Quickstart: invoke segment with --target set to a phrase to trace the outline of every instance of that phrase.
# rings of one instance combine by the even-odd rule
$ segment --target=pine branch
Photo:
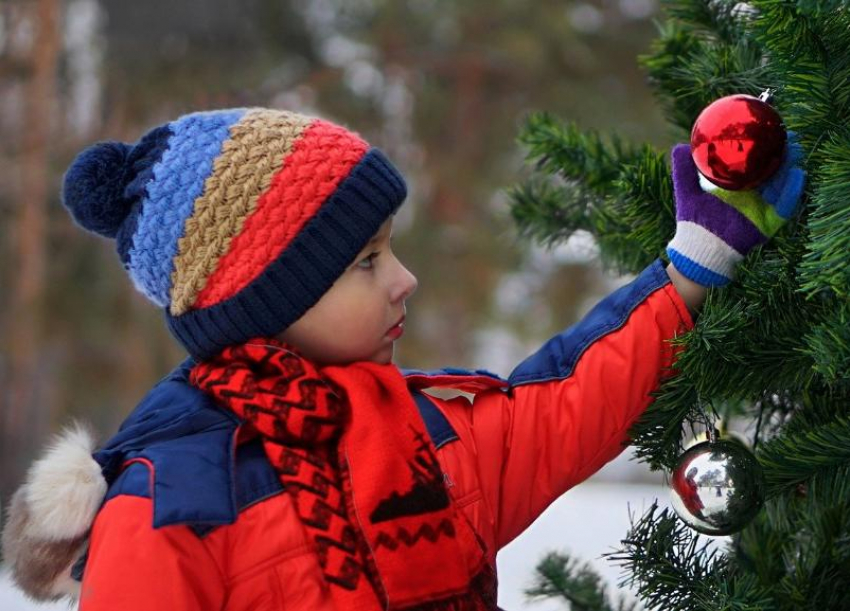
[[[548,113],[533,113],[528,117],[519,137],[519,141],[527,150],[527,161],[536,163],[537,169],[551,176],[560,176],[599,197],[613,194],[612,186],[623,164],[632,162],[638,155],[614,136],[608,142],[595,132],[582,133],[575,124],[562,122]]]
[[[701,416],[697,409],[697,394],[693,384],[684,374],[667,379],[656,399],[632,427],[629,434],[632,439],[636,458],[649,464],[652,469],[671,469],[676,462],[680,453],[685,422],[697,422]]]
[[[777,106],[787,126],[798,133],[805,150],[809,153],[807,162],[810,184],[817,184],[819,169],[830,160],[828,152],[820,149],[821,144],[828,141],[834,131],[842,131],[850,118],[850,90],[846,86],[850,73],[850,16],[846,9],[826,12],[801,10],[799,3],[773,0],[752,0],[757,16],[753,23],[753,35],[765,48],[771,73],[776,75],[778,89],[776,98]]]
[[[664,156],[649,147],[633,150],[615,138],[605,140],[594,132],[583,134],[572,124],[563,123],[544,113],[530,115],[519,141],[526,146],[528,159],[535,162],[537,174],[509,191],[512,202],[512,214],[522,233],[550,246],[567,238],[579,229],[591,232],[599,244],[603,266],[621,273],[636,273],[659,255],[675,224],[673,218],[672,188]]]
[[[807,194],[802,211],[763,247],[751,252],[738,268],[736,282],[722,290],[710,291],[696,329],[674,341],[685,348],[675,365],[680,374],[665,381],[656,398],[630,432],[639,458],[655,468],[672,467],[679,457],[685,427],[702,421],[696,397],[711,401],[725,414],[762,417],[759,456],[767,474],[769,500],[765,511],[734,540],[728,556],[717,555],[682,524],[655,507],[633,527],[614,560],[633,573],[624,583],[638,584],[642,601],[655,610],[843,611],[850,608],[850,590],[835,585],[850,583],[850,304],[850,128],[850,2],[799,0],[679,0],[664,2],[668,17],[650,54],[641,60],[672,122],[684,138],[700,111],[715,98],[734,93],[758,94],[767,87],[776,89],[775,103],[787,126],[797,132],[806,154]],[[644,147],[620,156],[594,132],[586,136],[549,118],[538,125],[540,133],[526,143],[548,183],[538,194],[528,190],[515,198],[531,210],[534,197],[539,208],[528,216],[548,217],[548,230],[540,223],[535,238],[542,241],[567,235],[562,224],[592,231],[600,245],[603,261],[613,261],[626,270],[662,253],[675,224],[665,156]]]
[[[512,201],[511,213],[521,236],[538,242],[546,246],[551,246],[566,241],[574,232],[582,230],[590,230],[593,222],[590,216],[592,210],[599,208],[599,202],[578,189],[556,185],[538,178],[533,178],[509,190],[508,194]]]
[[[748,13],[737,0],[714,0],[710,2],[703,0],[679,0],[664,2],[665,11],[669,17],[685,24],[703,37],[719,40],[728,43],[733,43],[741,38]]]
[[[606,198],[594,225],[591,229],[600,247],[600,257],[605,268],[615,269],[621,273],[637,273],[657,258],[665,255],[664,250],[672,235],[675,225],[675,215],[671,181],[665,154],[657,152],[651,146],[644,146],[635,156],[633,161],[621,165],[617,178],[612,185],[616,192]],[[616,224],[624,229],[619,232],[612,231],[611,226]]]
[[[810,330],[805,339],[807,344],[805,352],[814,363],[814,370],[825,378],[826,382],[834,386],[850,389],[850,303],[845,301],[835,305],[833,309],[827,311],[825,319]]]
[[[775,609],[769,589],[759,584],[752,576],[732,574],[725,558],[675,517],[666,509],[659,512],[655,503],[639,521],[633,523],[620,551],[605,555],[628,573],[620,585],[637,587],[640,598],[650,610],[679,611],[706,611],[729,610],[767,611]]]
[[[768,407],[768,418],[775,413],[785,414],[795,409],[794,397],[819,379],[807,347],[806,332],[818,305],[807,302],[796,291],[794,261],[801,248],[797,241],[779,239],[775,250],[764,249],[747,260],[739,270],[738,283],[719,291],[710,291],[700,316],[699,324],[690,332],[678,338],[674,343],[685,348],[679,355],[676,365],[679,374],[665,382],[655,400],[632,428],[631,434],[638,458],[649,463],[652,468],[671,468],[679,457],[685,424],[701,421],[697,405],[697,396],[726,408],[726,412],[741,413],[740,405],[750,406],[754,416],[765,397],[780,396],[785,400]]]
[[[841,8],[847,8],[847,0],[797,0],[796,4],[801,13],[817,16],[827,14]]]
[[[818,427],[775,438],[762,445],[758,455],[759,461],[764,469],[766,482],[766,494],[768,498],[792,491],[797,485],[810,480],[818,473],[844,466],[850,468],[850,418],[840,418],[831,423]]]
[[[694,121],[703,108],[717,98],[734,93],[758,94],[766,88],[776,86],[775,78],[763,62],[763,49],[752,37],[739,37],[735,41],[730,32],[740,30],[742,19],[727,17],[719,20],[708,7],[709,3],[702,1],[689,2],[665,2],[666,12],[672,17],[659,29],[659,36],[652,45],[650,54],[639,58],[639,62],[647,71],[651,82],[672,123],[682,131],[682,137],[689,134]],[[719,36],[706,28],[716,20],[735,25]],[[726,6],[723,1],[711,3],[716,6]]]
[[[735,556],[729,558],[738,568],[757,575],[761,583],[771,584],[777,608],[782,611],[843,611],[850,608],[850,590],[836,585],[850,583],[850,546],[847,541],[850,530],[850,506],[846,501],[850,492],[850,468],[845,466],[820,471],[805,485],[798,486],[793,493],[775,497],[767,503],[766,510],[742,533],[735,548]]]
[[[777,528],[776,517],[778,503],[769,501],[766,505],[766,510],[761,511],[754,519],[733,541],[727,560],[736,572],[754,575],[759,582],[765,584],[776,584],[787,576],[787,564],[784,556],[789,537],[786,529]]]
[[[823,380],[817,379],[809,386],[796,393],[784,391],[782,395],[777,394],[771,395],[770,418],[780,414],[779,421],[770,426],[765,427],[765,438],[772,439],[782,435],[793,435],[833,423],[838,418],[850,417],[850,388],[838,388],[828,385]]]
[[[529,599],[560,598],[567,602],[570,611],[638,611],[637,603],[628,603],[621,599],[615,607],[608,600],[607,588],[603,585],[601,577],[587,564],[582,564],[566,555],[558,552],[550,552],[538,564],[535,569],[535,580],[533,585],[524,591]]]
[[[810,203],[807,225],[809,233],[809,245],[800,267],[800,290],[810,297],[827,289],[837,295],[850,296],[850,268],[847,264],[850,250],[850,174],[850,130],[841,128],[840,132],[833,133],[829,140],[821,146],[821,154],[825,160],[818,171],[819,179]]]
[[[807,387],[816,376],[811,359],[805,352],[804,332],[811,323],[813,309],[796,291],[794,267],[779,250],[762,249],[753,254],[738,268],[738,282],[722,290],[710,292],[700,317],[700,323],[689,338],[688,351],[680,357],[681,368],[691,378],[699,381],[699,391],[704,398],[757,399],[769,388],[798,389]]]
[[[792,524],[793,532],[785,555],[785,559],[793,559],[793,568],[779,584],[778,593],[784,594],[788,602],[784,608],[789,611],[801,609],[816,611],[832,610],[841,611],[850,608],[850,589],[844,586],[850,582],[850,546],[846,543],[850,529],[850,505],[846,502],[850,495],[850,469],[844,467],[816,475],[808,486]]]
[[[654,86],[658,98],[669,120],[685,134],[689,133],[692,122],[704,106],[704,94],[696,87],[688,67],[687,60],[703,53],[704,45],[688,31],[684,30],[678,22],[668,21],[659,28],[659,37],[651,44],[651,54],[639,57],[639,64],[647,70],[650,83]]]
[[[620,195],[616,209],[631,229],[630,238],[637,243],[641,253],[646,253],[640,266],[644,267],[664,252],[667,243],[672,239],[675,226],[675,208],[672,183],[666,153],[660,153],[648,145],[641,149],[635,161],[622,166],[615,185]]]

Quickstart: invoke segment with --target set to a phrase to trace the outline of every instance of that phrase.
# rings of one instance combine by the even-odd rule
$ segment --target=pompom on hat
[[[165,311],[169,329],[194,358],[203,360],[252,337],[276,335],[293,323],[320,299],[407,196],[404,178],[382,153],[354,133],[329,122],[291,112],[266,109],[232,109],[189,114],[152,130],[133,145],[115,142],[100,142],[79,153],[64,178],[63,202],[80,226],[116,241],[118,253],[138,290]]]

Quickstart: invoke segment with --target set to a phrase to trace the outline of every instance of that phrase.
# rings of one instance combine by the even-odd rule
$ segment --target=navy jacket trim
[[[535,353],[522,362],[509,376],[508,382],[511,387],[567,378],[571,375],[580,357],[592,344],[604,336],[622,327],[626,322],[632,312],[654,292],[671,282],[661,260],[657,260],[641,273],[635,280],[613,292],[597,304],[581,321],[550,340]]]
[[[152,474],[148,465],[144,462],[139,462],[130,463],[122,472],[108,490],[107,494],[104,499],[104,504],[117,496],[126,495],[148,498],[152,498]]]
[[[412,395],[416,403],[429,435],[436,449],[439,449],[446,444],[459,438],[457,434],[445,416],[425,394],[415,390]]]
[[[470,370],[452,367],[447,367],[442,369],[434,370],[402,369],[402,372],[405,377],[414,376],[434,377],[435,378],[442,376],[458,376],[467,377],[480,376],[490,378],[497,380],[502,380],[502,378],[496,374],[482,369]]]

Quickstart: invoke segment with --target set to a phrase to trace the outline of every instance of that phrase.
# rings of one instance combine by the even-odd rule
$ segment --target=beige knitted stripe
[[[170,313],[173,317],[182,314],[191,308],[222,257],[228,252],[232,239],[242,231],[245,221],[256,209],[259,198],[269,187],[273,177],[282,167],[297,140],[314,119],[290,112],[261,109],[255,109],[247,112],[230,130],[230,138],[222,145],[222,151],[215,160],[212,173],[206,180],[202,194],[195,200],[193,214],[186,222],[184,234],[179,240],[172,281]]]

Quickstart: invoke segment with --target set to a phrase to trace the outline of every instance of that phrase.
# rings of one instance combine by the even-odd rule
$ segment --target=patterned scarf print
[[[349,610],[396,609],[423,611],[496,609],[496,578],[482,551],[480,540],[449,498],[432,444],[401,374],[395,366],[362,362],[340,367],[317,367],[275,339],[254,339],[195,366],[189,380],[256,430],[262,438],[266,455],[295,504],[300,519],[314,541],[316,554],[337,608]]]

